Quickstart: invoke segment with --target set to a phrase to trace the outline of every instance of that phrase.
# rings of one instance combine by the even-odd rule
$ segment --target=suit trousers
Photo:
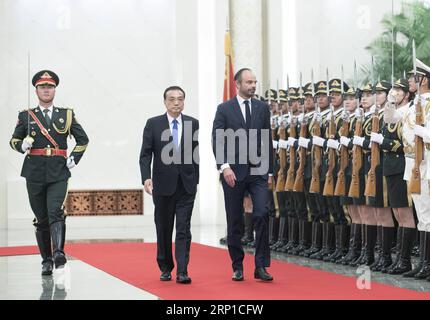
[[[243,270],[243,266],[244,252],[241,244],[243,217],[243,199],[245,191],[248,191],[251,197],[253,205],[252,217],[256,233],[255,242],[255,267],[270,267],[270,261],[269,233],[268,226],[268,189],[267,176],[253,176],[248,174],[243,181],[236,181],[235,187],[231,188],[222,177],[222,182],[224,193],[226,214],[227,216],[227,228],[228,248],[232,264],[233,270]]]
[[[177,187],[175,193],[170,196],[159,196],[153,195],[153,200],[155,207],[154,220],[155,220],[157,239],[157,261],[159,268],[162,272],[172,271],[174,267],[174,263],[172,253],[172,235],[176,215],[175,258],[177,263],[177,273],[187,273],[187,268],[189,261],[190,248],[192,236],[190,229],[191,217],[195,198],[195,194],[191,194],[187,193],[183,185],[180,175],[178,175]]]

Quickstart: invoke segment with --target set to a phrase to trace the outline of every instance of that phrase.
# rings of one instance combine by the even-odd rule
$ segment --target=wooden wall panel
[[[66,202],[67,215],[72,216],[86,216],[109,215],[143,215],[143,190],[139,189],[132,189],[128,190],[70,190]]]

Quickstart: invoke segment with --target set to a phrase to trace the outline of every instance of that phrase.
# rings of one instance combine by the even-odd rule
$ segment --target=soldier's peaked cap
[[[59,82],[59,78],[57,74],[52,71],[48,70],[43,70],[38,72],[33,76],[32,81],[33,86],[36,87],[39,85],[43,85],[45,84],[49,85],[58,86]]]

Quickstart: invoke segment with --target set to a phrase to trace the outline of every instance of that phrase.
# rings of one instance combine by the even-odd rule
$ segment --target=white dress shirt
[[[246,107],[244,102],[247,100],[248,102],[249,100],[250,115],[251,113],[251,99],[245,99],[238,95],[237,94],[237,99],[245,122],[246,124]]]
[[[47,113],[50,119],[51,120],[52,120],[53,110],[54,106],[52,105],[48,108],[47,108],[39,106],[39,107],[42,112],[43,116],[45,116],[45,114],[44,110],[48,109],[49,110],[48,113]]]

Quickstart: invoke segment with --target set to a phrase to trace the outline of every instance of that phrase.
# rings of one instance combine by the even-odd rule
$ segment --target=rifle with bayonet
[[[307,152],[305,148],[300,147],[299,152],[299,165],[294,183],[293,191],[298,192],[303,192],[304,188],[304,177],[306,162]],[[300,73],[300,100],[302,107],[302,115],[300,133],[300,138],[306,138],[307,132],[307,122],[305,114],[306,113],[302,94],[303,90],[302,85],[302,76]]]
[[[285,171],[287,163],[286,158],[286,150],[283,148],[279,148],[278,154],[279,154],[280,167],[278,173],[278,177],[276,185],[276,192],[280,192],[284,191],[285,183]],[[279,126],[278,134],[280,140],[284,140],[285,142],[286,136],[286,125],[281,111]]]
[[[334,193],[335,196],[346,196],[346,182],[345,173],[348,166],[348,160],[349,154],[348,149],[345,145],[341,145],[340,152],[340,164],[335,188]],[[349,132],[349,125],[350,117],[349,112],[345,110],[344,97],[345,99],[344,92],[344,82],[343,84],[344,73],[343,64],[342,67],[342,73],[341,71],[342,76],[341,83],[341,91],[343,102],[342,126],[341,129],[340,136],[348,136]]]
[[[311,182],[309,190],[310,193],[320,193],[320,174],[322,162],[322,148],[317,145],[312,145],[312,151],[311,149],[312,159],[312,173]],[[312,136],[321,136],[321,114],[319,106],[316,104],[315,112],[314,117],[314,122],[312,128],[312,133],[311,131]],[[314,94],[314,85],[313,72],[312,70],[311,81],[312,90],[312,94],[314,97],[314,103],[316,103],[316,98]]]
[[[328,169],[326,175],[323,192],[323,196],[334,196],[334,171],[336,163],[336,150],[329,148],[328,153]],[[334,112],[334,108],[331,102],[329,90],[329,85],[328,68],[327,71],[327,94],[329,101],[330,113],[330,117],[328,129],[328,139],[335,139],[336,130],[336,126]]]
[[[285,191],[293,191],[294,187],[295,175],[295,170],[296,152],[295,148],[292,146],[290,146],[289,151],[289,168],[287,173],[287,177],[285,187]],[[296,123],[295,118],[292,111],[292,103],[290,103],[289,94],[288,92],[289,110],[289,137],[296,138],[297,133],[296,130]],[[289,84],[286,85],[289,87]]]
[[[365,189],[365,195],[371,197],[376,197],[376,168],[380,163],[380,147],[378,143],[372,141],[371,148],[371,161],[370,168],[368,173],[368,177]],[[372,117],[372,133],[379,133],[379,121],[380,123],[379,114],[379,106],[375,105],[375,109],[374,113]]]
[[[415,160],[410,181],[410,192],[413,194],[421,194],[421,175],[420,166],[424,158],[424,143],[422,137],[415,135],[415,143],[414,147],[415,151]],[[422,107],[421,102],[420,88],[419,87],[420,85],[417,74],[416,57],[416,53],[415,40],[413,40],[413,65],[414,79],[416,84],[417,90],[417,102],[415,106],[416,121],[416,125],[423,126],[424,122]]]

